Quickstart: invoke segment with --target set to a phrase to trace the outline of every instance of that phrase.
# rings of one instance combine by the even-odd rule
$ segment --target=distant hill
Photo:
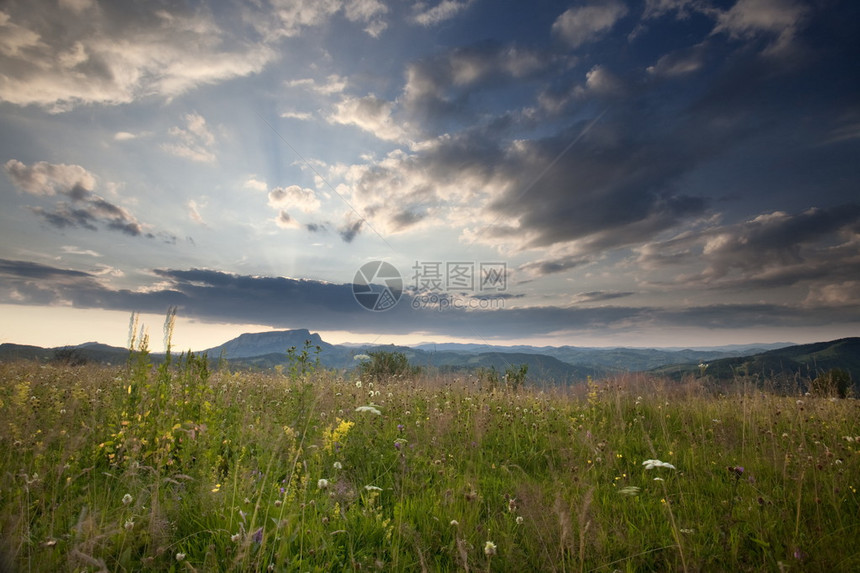
[[[213,363],[223,357],[234,368],[270,369],[278,365],[289,367],[288,348],[295,347],[299,353],[310,343],[310,360],[318,358],[324,367],[342,370],[355,368],[355,355],[376,351],[403,352],[412,364],[445,372],[494,368],[502,374],[507,367],[528,364],[528,381],[564,384],[582,381],[589,376],[600,378],[620,373],[641,371],[677,379],[700,373],[699,363],[707,364],[707,376],[716,384],[728,384],[740,374],[795,387],[832,368],[843,368],[849,372],[856,388],[860,379],[860,338],[848,338],[832,341],[761,350],[765,345],[726,347],[715,349],[672,349],[553,347],[479,345],[475,344],[425,344],[415,347],[381,345],[329,344],[307,329],[244,334],[205,351]],[[95,362],[119,364],[127,359],[129,350],[89,341],[81,345],[51,348],[6,343],[0,345],[0,360],[21,359],[75,363]],[[164,359],[164,354],[152,353],[152,361],[157,364]],[[743,348],[753,350],[744,356]]]
[[[712,379],[722,382],[728,382],[740,376],[747,376],[778,384],[784,387],[796,387],[805,388],[808,381],[833,368],[839,368],[848,371],[854,384],[855,394],[860,388],[860,337],[851,337],[832,341],[790,346],[742,357],[725,358],[707,362],[706,374]],[[680,364],[654,369],[654,373],[665,375],[676,378],[699,372],[698,366],[693,364]]]

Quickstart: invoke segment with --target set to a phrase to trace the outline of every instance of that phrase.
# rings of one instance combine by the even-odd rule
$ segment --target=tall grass
[[[0,365],[0,535],[3,555],[19,571],[608,571],[851,571],[860,569],[860,408],[857,401],[775,396],[750,389],[721,395],[631,376],[570,390],[527,387],[512,391],[481,388],[478,379],[429,376],[362,380],[320,371],[297,375],[211,371],[205,359],[187,355],[154,369],[140,353],[125,368],[57,366],[22,362]]]

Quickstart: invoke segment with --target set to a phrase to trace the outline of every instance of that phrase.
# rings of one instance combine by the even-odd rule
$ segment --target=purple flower
[[[400,442],[394,442],[394,444],[395,448],[399,451],[401,449],[402,445]]]
[[[402,424],[398,424],[397,427],[398,431],[402,433],[404,429],[404,425]]]
[[[263,535],[263,527],[260,527],[252,536],[252,540],[256,543],[258,544],[262,543]]]

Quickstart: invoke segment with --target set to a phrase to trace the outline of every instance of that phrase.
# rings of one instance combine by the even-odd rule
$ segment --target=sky
[[[853,0],[643,0],[558,1],[454,0],[262,0],[109,2],[104,0],[8,0],[0,9],[0,341],[51,346],[93,341],[126,346],[131,313],[139,313],[155,351],[162,351],[162,323],[169,308],[176,308],[175,347],[201,350],[246,332],[307,327],[330,342],[411,343],[461,341],[495,344],[663,347],[762,342],[813,342],[860,334],[860,3]]]

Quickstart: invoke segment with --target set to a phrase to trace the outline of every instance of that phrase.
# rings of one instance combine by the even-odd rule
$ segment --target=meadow
[[[568,388],[492,385],[478,377],[418,373],[374,377],[328,372],[302,362],[297,370],[251,373],[213,367],[204,358],[182,355],[154,368],[145,352],[134,353],[124,366],[42,364],[22,361],[0,365],[0,551],[13,571],[633,571],[860,571],[860,405],[857,400],[764,394],[742,380],[722,394],[704,390],[703,380],[692,378],[681,384],[632,375]]]

